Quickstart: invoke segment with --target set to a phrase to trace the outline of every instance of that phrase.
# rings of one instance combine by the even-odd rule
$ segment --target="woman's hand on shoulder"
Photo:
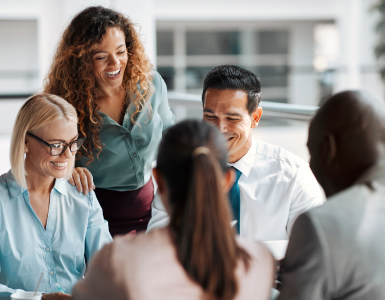
[[[69,180],[70,184],[74,186],[76,185],[77,189],[79,192],[83,192],[84,195],[88,194],[91,190],[95,189],[95,185],[94,184],[92,175],[90,171],[86,168],[80,167],[74,168],[72,176]]]
[[[42,297],[42,300],[67,300],[71,299],[71,295],[63,293],[52,293],[48,294],[44,294]]]

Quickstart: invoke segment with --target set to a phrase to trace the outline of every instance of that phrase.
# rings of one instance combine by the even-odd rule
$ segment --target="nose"
[[[74,153],[70,151],[70,147],[65,148],[67,149],[60,155],[64,158],[70,158],[74,155],[77,153],[75,151]]]
[[[226,122],[225,122],[221,120],[219,120],[218,123],[218,127],[221,133],[224,133],[228,131]]]
[[[113,56],[112,54],[109,62],[109,64],[113,66],[119,64],[119,60],[117,56],[114,54]]]

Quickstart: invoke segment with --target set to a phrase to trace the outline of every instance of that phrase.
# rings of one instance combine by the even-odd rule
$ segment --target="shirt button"
[[[138,175],[141,176],[144,174],[141,172],[139,172]]]
[[[50,248],[48,247],[44,249],[48,252],[50,251]]]
[[[133,156],[136,157],[137,155],[137,153],[133,153]]]
[[[53,275],[55,273],[52,271],[50,271],[50,275]]]

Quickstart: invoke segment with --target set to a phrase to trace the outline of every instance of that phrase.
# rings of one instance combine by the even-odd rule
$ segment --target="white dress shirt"
[[[280,240],[287,240],[292,226],[297,216],[314,207],[322,204],[325,200],[323,193],[308,165],[304,160],[277,146],[253,139],[251,147],[244,157],[234,163],[228,163],[243,173],[238,181],[240,192],[241,203],[240,208],[240,235],[246,238],[263,241]],[[152,218],[149,223],[147,231],[166,226],[168,222],[168,217],[160,198],[156,196],[152,205]]]

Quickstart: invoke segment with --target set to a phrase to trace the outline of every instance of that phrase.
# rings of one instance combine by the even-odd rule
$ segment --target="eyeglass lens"
[[[78,139],[78,140],[71,142],[69,145],[64,143],[57,144],[53,144],[53,145],[51,148],[51,155],[60,155],[66,150],[67,146],[69,146],[71,152],[75,152],[79,150],[84,141],[84,139]]]

